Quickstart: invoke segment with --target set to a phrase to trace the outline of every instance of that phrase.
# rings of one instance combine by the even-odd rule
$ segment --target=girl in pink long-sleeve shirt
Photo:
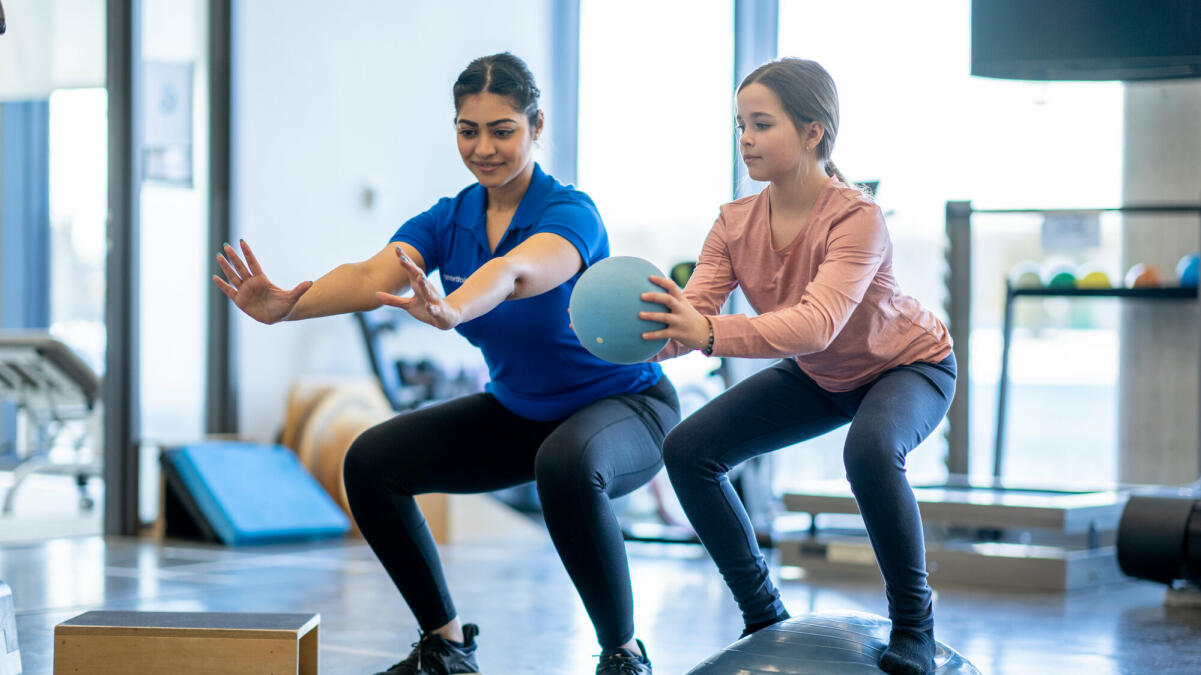
[[[744,508],[726,477],[731,468],[747,459],[812,438],[850,422],[844,453],[846,470],[886,584],[892,632],[879,666],[889,673],[923,673],[933,668],[934,651],[932,594],[927,584],[922,526],[916,501],[905,476],[905,456],[935,429],[945,415],[954,392],[956,369],[947,328],[917,301],[901,293],[892,270],[892,245],[879,207],[846,181],[830,160],[838,125],[838,102],[833,80],[817,62],[786,58],[760,66],[741,83],[737,97],[740,150],[751,178],[770,183],[761,193],[726,204],[708,236],[691,279],[683,292],[666,278],[651,278],[667,292],[645,294],[642,298],[664,304],[670,312],[641,314],[668,327],[645,335],[646,339],[671,338],[657,360],[697,350],[723,357],[779,357],[783,360],[736,385],[682,422],[664,441],[664,459],[672,482],[691,521],[740,605],[748,634],[789,617],[769,574]],[[758,316],[718,314],[734,288],[740,287]]]

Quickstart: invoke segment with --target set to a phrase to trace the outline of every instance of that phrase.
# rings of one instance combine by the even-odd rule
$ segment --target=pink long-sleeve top
[[[893,273],[891,243],[880,208],[860,192],[831,177],[821,191],[800,234],[781,250],[774,250],[771,243],[769,187],[754,195],[723,205],[683,293],[694,308],[711,319],[714,333],[713,355],[757,358],[794,357],[800,368],[827,391],[849,391],[866,384],[893,367],[916,362],[939,362],[951,352],[952,343],[945,325],[915,299],[901,293]],[[740,287],[757,316],[718,314],[734,288]],[[691,350],[673,339],[655,356],[655,360],[670,358]]]

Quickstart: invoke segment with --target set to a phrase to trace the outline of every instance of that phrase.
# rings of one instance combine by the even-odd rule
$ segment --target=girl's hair
[[[836,87],[829,73],[816,61],[787,57],[763,64],[747,76],[738,87],[739,92],[751,84],[757,82],[767,87],[775,93],[798,130],[805,124],[815,121],[821,122],[825,130],[823,136],[816,149],[819,160],[824,162],[826,173],[847,184],[852,185],[830,160],[836,138],[839,121],[839,107]]]
[[[508,52],[476,58],[460,74],[453,87],[454,105],[457,114],[463,101],[466,97],[484,92],[492,93],[509,99],[514,109],[526,115],[532,128],[537,126],[539,108],[538,103],[540,92],[528,67],[521,59]]]

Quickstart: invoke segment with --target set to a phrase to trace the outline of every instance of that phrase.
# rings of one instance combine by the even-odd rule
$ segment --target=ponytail
[[[825,170],[827,175],[835,178],[847,185],[852,185],[850,182],[835,165],[831,160],[826,160],[825,165]]]
[[[845,175],[838,169],[832,161],[826,159],[825,166],[825,171],[827,175],[836,179],[848,186],[856,189],[871,201],[875,202],[875,197],[868,184],[853,183],[847,179]]]

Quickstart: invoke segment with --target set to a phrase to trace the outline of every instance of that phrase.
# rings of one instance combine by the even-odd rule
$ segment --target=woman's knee
[[[603,475],[595,464],[596,454],[589,452],[588,444],[578,445],[571,445],[559,443],[546,443],[539,449],[534,462],[534,472],[536,484],[540,497],[544,500],[552,500],[558,497],[577,495],[590,492],[603,492],[606,488]]]
[[[373,446],[366,437],[369,432],[363,432],[352,442],[343,459],[343,478],[348,492],[355,485],[359,484],[360,480],[370,477],[376,473]]]
[[[343,459],[343,477],[347,492],[370,486],[385,484],[394,491],[402,489],[395,478],[403,476],[406,482],[415,477],[409,468],[413,462],[405,455],[405,447],[411,448],[420,445],[397,438],[395,426],[387,428],[382,424],[367,429],[352,441]]]

